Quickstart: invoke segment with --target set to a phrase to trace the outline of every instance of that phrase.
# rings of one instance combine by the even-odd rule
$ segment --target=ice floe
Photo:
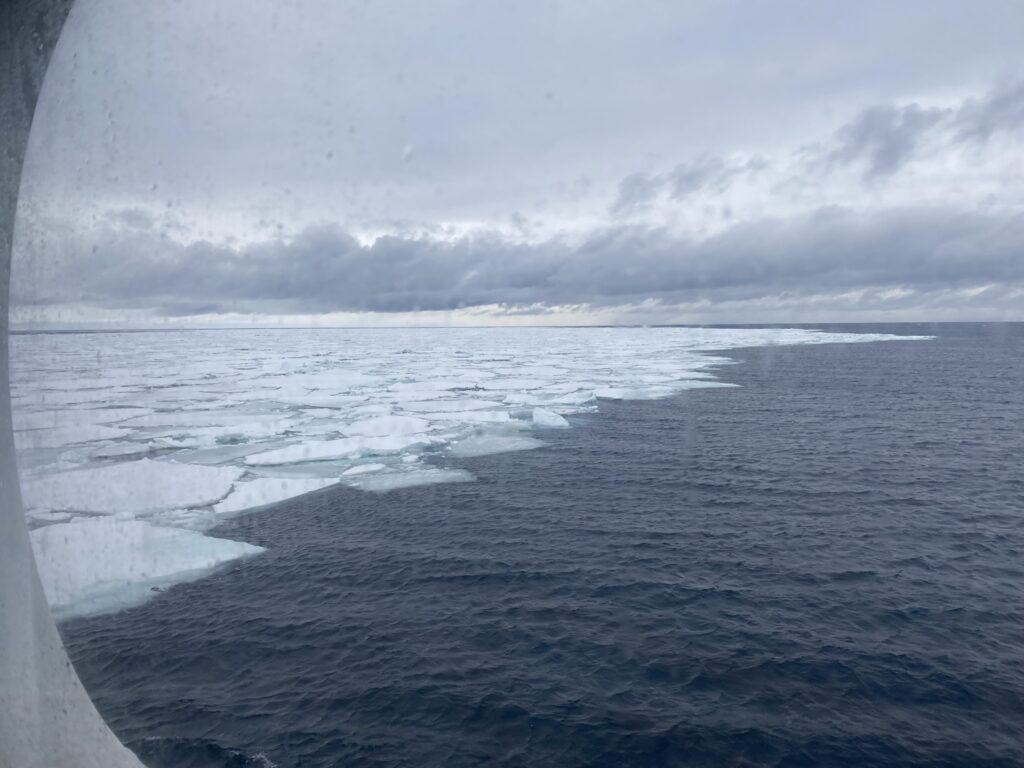
[[[72,424],[56,427],[25,430],[14,432],[15,443],[17,450],[29,450],[43,448],[64,447],[79,444],[90,443],[121,438],[131,434],[130,430],[117,428],[98,424]]]
[[[397,453],[414,446],[431,444],[432,439],[424,435],[399,435],[368,436],[357,436],[347,437],[334,440],[304,442],[271,451],[246,456],[244,460],[246,464],[257,466],[262,465],[276,465],[347,458],[368,455],[380,455]]]
[[[227,497],[213,505],[212,510],[217,514],[236,512],[257,508],[306,494],[336,484],[335,479],[325,478],[257,478],[238,483]]]
[[[79,518],[69,522],[46,526],[32,531],[30,537],[45,592],[55,615],[61,619],[119,609],[143,602],[152,596],[154,588],[201,578],[216,567],[234,560],[263,552],[262,548],[251,544],[212,537],[193,531],[152,525],[138,520],[110,518]]]
[[[374,436],[378,437],[393,436],[414,435],[426,432],[430,427],[429,422],[421,418],[409,416],[381,416],[374,418],[360,420],[346,426],[340,430],[343,434],[351,436]]]
[[[345,470],[341,474],[341,478],[350,477],[378,472],[387,468],[387,465],[380,463],[368,463],[353,466]]]
[[[233,484],[242,474],[242,470],[234,467],[212,467],[146,459],[29,478],[22,482],[25,508],[29,510],[70,511],[104,515],[130,514],[138,515],[178,508],[199,507],[214,504],[228,495]]]
[[[516,434],[482,433],[469,436],[451,445],[449,453],[453,456],[465,458],[540,448],[547,444],[541,440],[527,435]]]
[[[460,469],[450,469],[434,467],[424,467],[424,468],[360,476],[348,482],[351,486],[362,490],[380,493],[418,486],[460,482],[472,482],[475,478],[470,472]]]
[[[567,420],[559,414],[549,410],[537,407],[532,410],[532,423],[540,427],[553,428],[568,428],[569,424]]]

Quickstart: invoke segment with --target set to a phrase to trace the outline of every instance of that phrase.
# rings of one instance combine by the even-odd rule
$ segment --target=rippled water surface
[[[599,413],[575,416],[572,430],[545,433],[546,449],[447,462],[471,470],[477,482],[403,489],[377,496],[338,486],[227,522],[214,533],[266,547],[268,552],[198,582],[175,586],[140,608],[62,625],[75,665],[115,730],[153,766],[509,765],[604,766],[1024,765],[1024,325],[950,325],[845,327],[841,330],[939,334],[935,341],[740,350],[718,376],[742,388],[697,390],[661,401],[603,403]]]

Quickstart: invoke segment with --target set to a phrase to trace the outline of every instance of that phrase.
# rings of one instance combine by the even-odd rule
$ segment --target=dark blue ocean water
[[[338,487],[230,522],[216,533],[269,547],[266,554],[194,584],[175,587],[142,608],[63,625],[74,663],[113,729],[154,766],[471,766],[1024,766],[1024,325],[861,326],[851,330],[939,334],[938,341],[745,350],[720,375],[742,389],[697,391],[665,401],[602,404],[601,413],[574,420],[574,430],[550,434],[548,449],[461,461],[480,481],[371,495]]]

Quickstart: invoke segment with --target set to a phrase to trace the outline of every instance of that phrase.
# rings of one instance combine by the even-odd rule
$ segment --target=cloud
[[[609,213],[615,216],[643,211],[660,196],[665,195],[670,200],[678,202],[703,192],[714,195],[724,193],[735,180],[741,176],[754,177],[767,167],[766,161],[758,155],[747,158],[726,158],[719,156],[704,154],[691,161],[679,163],[666,173],[652,174],[638,172],[627,175],[619,183],[617,197],[609,208]]]
[[[20,203],[14,298],[27,308],[200,320],[251,313],[292,317],[343,312],[500,311],[507,317],[600,316],[613,306],[646,323],[671,305],[705,313],[736,310],[797,316],[802,308],[885,306],[931,313],[1011,306],[1020,271],[1024,83],[1019,8],[1007,3],[969,4],[926,0],[822,7],[792,0],[748,7],[739,26],[732,5],[637,0],[629,9],[581,0],[534,4],[440,0],[405,7],[354,0],[236,0],[139,3],[128,0],[78,0],[49,72],[34,124]],[[1007,84],[985,93],[978,86],[1003,76]]]
[[[671,191],[671,196],[675,199],[681,199],[712,184],[721,187],[728,183],[729,178],[739,171],[734,165],[729,165],[720,157],[704,156],[688,164],[679,164],[670,173],[668,177]]]
[[[902,107],[875,107],[864,111],[852,122],[842,127],[837,135],[837,145],[828,158],[836,164],[850,164],[857,161],[863,161],[865,165],[864,177],[868,179],[892,174],[904,166],[913,156],[923,136],[949,115],[947,110],[937,108],[925,109],[915,104]]]
[[[755,301],[782,294],[791,298],[869,290],[912,303],[915,296],[987,285],[1005,288],[1024,285],[1024,216],[923,208],[862,212],[841,208],[823,208],[803,217],[742,222],[714,236],[699,239],[640,225],[606,226],[575,242],[560,238],[534,243],[517,242],[493,231],[447,240],[422,237],[383,236],[366,245],[337,225],[313,225],[295,236],[236,246],[206,242],[178,243],[158,230],[101,224],[86,239],[69,239],[71,249],[52,265],[50,276],[15,270],[14,304],[41,306],[80,302],[108,309],[150,308],[160,315],[176,317],[224,312],[293,313],[441,311],[488,306],[535,312],[567,305],[610,307],[653,301],[664,303]]]
[[[640,209],[653,200],[665,184],[665,178],[638,172],[630,174],[623,178],[619,185],[617,198],[608,209],[611,214],[620,214]]]
[[[958,111],[953,123],[957,129],[957,139],[964,141],[984,142],[1001,133],[1012,133],[1021,134],[1024,130],[1024,81],[991,91],[985,98],[977,100],[968,100]]]
[[[900,170],[915,157],[922,145],[931,140],[938,143],[940,151],[965,143],[984,143],[1000,133],[1019,133],[1024,131],[1024,81],[993,90],[980,99],[967,99],[953,107],[923,107],[915,103],[900,106],[884,105],[865,109],[837,131],[834,145],[827,155],[828,162],[838,165],[863,164],[865,180],[871,180],[891,175]]]

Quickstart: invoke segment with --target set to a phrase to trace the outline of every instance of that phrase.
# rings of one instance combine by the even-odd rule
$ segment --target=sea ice
[[[242,474],[242,469],[230,467],[208,467],[147,459],[133,461],[93,468],[74,470],[47,476],[30,478],[23,482],[23,494],[26,508],[53,511],[74,511],[105,515],[124,513],[140,514],[184,507],[204,506],[218,501],[227,495],[233,484]]]
[[[347,481],[350,485],[361,490],[381,493],[399,489],[425,485],[459,482],[470,482],[476,479],[469,471],[458,469],[448,469],[432,467],[425,468],[374,474],[360,477]]]
[[[432,440],[428,436],[416,434],[373,437],[354,436],[333,440],[304,442],[279,449],[245,457],[245,463],[254,466],[262,466],[337,459],[367,455],[376,455],[396,453],[413,446],[430,444]]]
[[[79,518],[71,522],[45,526],[31,531],[30,535],[43,586],[52,609],[59,619],[105,612],[139,604],[154,595],[153,587],[199,579],[221,564],[262,552],[263,548],[246,543],[210,537],[193,531],[155,526],[141,521],[110,518]]]
[[[511,421],[509,411],[476,410],[475,411],[453,412],[441,412],[424,414],[431,419],[437,421],[457,422],[463,424],[499,424]]]
[[[551,400],[546,401],[552,404],[556,404],[566,406],[581,406],[594,404],[597,398],[594,392],[590,391],[578,391],[551,396]]]
[[[69,409],[28,412],[20,412],[16,410],[13,415],[14,430],[47,429],[90,424],[110,424],[136,416],[145,415],[148,411],[144,409],[134,408],[96,408],[92,409]]]
[[[478,386],[483,389],[488,390],[528,390],[537,389],[545,383],[544,379],[526,378],[497,378],[493,379],[481,381]]]
[[[18,450],[28,450],[44,448],[58,448],[73,445],[121,438],[131,434],[130,430],[117,428],[98,424],[75,424],[43,429],[33,429],[14,433],[15,445]]]
[[[365,464],[358,464],[347,469],[341,473],[341,477],[350,477],[378,472],[386,469],[387,465],[380,463],[369,463]]]
[[[454,456],[467,458],[509,452],[533,449],[543,447],[546,443],[538,439],[524,435],[491,433],[484,433],[472,435],[452,444],[449,453]]]
[[[464,471],[427,466],[416,455],[427,446],[448,447],[447,456],[474,456],[539,447],[542,443],[522,431],[565,424],[564,415],[600,409],[597,398],[644,399],[667,397],[692,388],[732,386],[713,375],[731,360],[719,353],[740,347],[881,341],[905,343],[929,338],[770,328],[566,328],[494,329],[225,331],[198,337],[194,332],[13,336],[10,341],[13,414],[27,506],[36,526],[65,519],[68,511],[148,516],[111,531],[122,542],[148,524],[202,530],[217,520],[217,511],[240,511],[339,482],[372,492],[473,477]],[[145,552],[180,546],[172,532],[157,534]],[[400,453],[402,461],[375,462],[367,457]],[[84,547],[61,555],[91,560]],[[43,571],[63,566],[46,557]],[[247,467],[262,477],[243,481]],[[135,459],[149,451],[169,457]],[[70,529],[87,521],[52,526]],[[66,578],[89,575],[71,569]],[[87,592],[66,591],[88,601]]]
[[[429,428],[429,422],[420,418],[408,416],[381,416],[355,422],[341,429],[342,433],[351,436],[394,436],[411,435],[426,432]]]
[[[739,387],[739,385],[732,383],[712,380],[694,379],[677,383],[679,389],[687,390],[702,389],[729,388]]]
[[[292,418],[269,418],[253,421],[240,421],[233,424],[156,430],[147,433],[154,437],[171,437],[180,436],[194,441],[198,444],[214,444],[232,441],[236,442],[279,437],[301,427],[301,422]]]
[[[425,413],[454,413],[488,409],[500,408],[502,404],[496,401],[483,399],[473,399],[464,398],[460,399],[443,399],[431,400],[399,401],[398,405],[403,411]]]
[[[121,422],[121,426],[134,427],[170,427],[174,428],[222,426],[250,418],[227,409],[218,411],[204,410],[186,410],[177,408],[169,411],[154,412],[134,417]]]
[[[566,428],[570,426],[567,420],[560,415],[552,411],[541,408],[534,408],[532,414],[532,420],[534,424],[541,427],[554,428]]]
[[[261,507],[308,493],[327,487],[336,483],[335,479],[293,478],[273,478],[265,477],[237,483],[229,495],[213,506],[213,512],[219,514],[236,512]]]
[[[272,398],[275,402],[303,407],[322,409],[338,409],[350,406],[354,403],[365,402],[369,399],[364,395],[348,395],[312,393],[310,394],[294,394],[290,395],[276,394]]]
[[[92,457],[99,459],[118,459],[139,458],[145,456],[151,452],[155,448],[150,444],[131,443],[115,443],[103,446],[98,448],[91,453]]]
[[[646,400],[662,398],[675,393],[676,390],[670,387],[603,387],[595,390],[595,395],[599,398],[615,400]]]

